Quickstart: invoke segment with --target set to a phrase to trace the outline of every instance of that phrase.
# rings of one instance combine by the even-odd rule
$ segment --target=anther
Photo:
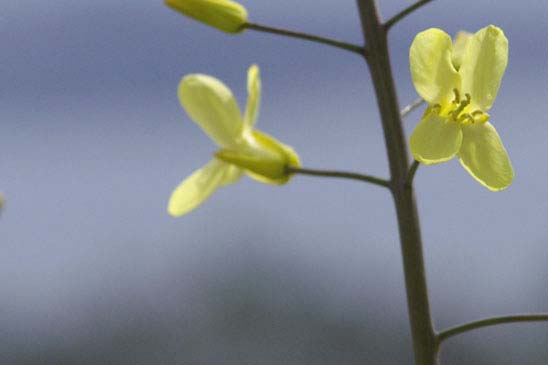
[[[471,99],[470,94],[465,94],[466,96],[466,100],[462,100],[457,108],[453,111],[451,113],[453,120],[457,120],[457,119],[460,114],[470,103]]]
[[[461,123],[467,120],[472,123],[475,123],[475,121],[473,117],[468,113],[467,113],[460,115],[460,117],[458,118],[458,122]]]
[[[455,96],[455,99],[451,102],[454,104],[458,105],[460,102],[460,94],[457,88],[455,88],[454,87],[453,92]]]
[[[439,104],[436,104],[429,106],[427,110],[428,113],[435,113],[439,115],[439,113],[441,110],[441,105]]]

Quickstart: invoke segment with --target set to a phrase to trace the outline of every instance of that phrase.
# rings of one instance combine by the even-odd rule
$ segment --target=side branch
[[[407,186],[411,186],[413,182],[416,172],[420,165],[420,162],[416,160],[414,160],[409,170],[405,183]]]
[[[390,185],[389,181],[384,179],[368,175],[350,172],[340,171],[319,170],[303,168],[300,168],[288,166],[287,168],[287,172],[293,174],[298,174],[314,176],[323,177],[327,177],[342,178],[358,180],[370,183],[384,187],[388,188]]]
[[[331,39],[319,36],[306,33],[292,31],[284,29],[276,28],[262,25],[254,23],[247,23],[243,25],[243,29],[244,28],[272,34],[280,35],[293,38],[302,39],[314,42],[332,46],[337,48],[346,50],[361,55],[365,55],[365,48],[357,45],[341,41]]]
[[[387,32],[395,23],[396,23],[414,11],[432,1],[433,0],[421,0],[403,10],[384,23],[384,26]]]
[[[400,112],[401,118],[407,117],[406,116],[417,108],[424,104],[426,102],[420,97],[419,97],[413,101],[400,110]]]
[[[437,335],[439,342],[441,342],[451,337],[473,330],[485,327],[503,324],[525,322],[548,321],[548,314],[522,314],[520,315],[513,315],[489,318],[461,325],[442,331]]]

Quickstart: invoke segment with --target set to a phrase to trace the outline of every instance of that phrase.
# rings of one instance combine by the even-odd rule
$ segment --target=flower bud
[[[247,21],[247,10],[240,4],[230,0],[165,0],[166,5],[183,14],[196,20],[228,33],[238,33],[243,31],[243,26]]]

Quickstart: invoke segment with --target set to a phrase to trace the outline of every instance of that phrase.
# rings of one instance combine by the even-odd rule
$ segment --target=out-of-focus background
[[[264,92],[258,127],[297,149],[306,167],[350,169],[387,177],[387,161],[369,73],[360,57],[324,46],[252,32],[232,37],[185,18],[156,1],[1,0],[0,19],[0,189],[8,200],[0,219],[0,364],[327,364],[410,364],[412,358],[395,216],[390,196],[380,188],[351,181],[326,180],[297,176],[285,187],[266,186],[247,179],[222,189],[196,211],[178,220],[166,215],[166,204],[173,188],[186,176],[210,159],[215,147],[184,113],[176,97],[176,87],[182,75],[198,71],[214,75],[230,85],[242,106],[246,98],[245,73],[251,62],[261,65]],[[392,60],[402,106],[416,97],[408,72],[408,48],[416,32],[437,26],[454,35],[460,29],[475,31],[489,23],[502,27],[510,41],[510,62],[491,118],[509,151],[517,176],[509,190],[492,194],[473,180],[456,161],[419,169],[416,181],[433,315],[438,329],[490,315],[548,310],[548,197],[548,117],[548,6],[545,0],[437,0],[399,23],[390,34]],[[481,330],[447,341],[442,354],[443,364],[548,365],[548,324],[518,324]],[[355,1],[302,0],[242,1],[255,22],[315,33],[357,43],[362,41]],[[378,1],[386,18],[412,2],[401,0]],[[417,124],[420,110],[406,119],[408,133]]]

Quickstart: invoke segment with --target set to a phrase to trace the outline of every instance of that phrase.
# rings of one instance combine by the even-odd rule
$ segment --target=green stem
[[[364,47],[348,43],[327,38],[306,33],[298,32],[277,28],[262,25],[254,23],[247,23],[243,25],[243,27],[249,29],[294,38],[302,39],[314,42],[328,45],[362,55],[365,53]]]
[[[440,343],[449,338],[463,333],[469,331],[484,327],[492,326],[496,325],[514,323],[525,322],[548,321],[548,314],[522,314],[518,315],[514,315],[495,317],[485,319],[476,321],[461,325],[442,331],[438,335],[438,339]]]
[[[387,180],[368,175],[350,172],[341,171],[319,170],[314,169],[300,168],[288,166],[286,171],[289,173],[323,177],[327,177],[342,178],[358,180],[370,183],[384,187],[388,188],[391,184]]]
[[[379,17],[375,0],[357,0],[364,36],[367,42],[369,53],[367,60],[376,94],[381,117],[390,168],[391,180],[391,189],[395,204],[399,229],[403,261],[403,267],[407,297],[407,303],[416,365],[438,365],[438,343],[431,318],[422,247],[419,219],[412,184],[406,184],[409,168],[408,153],[390,62],[387,39],[387,29]]]
[[[433,0],[422,0],[417,2],[406,8],[394,16],[386,22],[384,26],[387,32],[392,26],[405,17],[414,11],[426,4],[432,1]]]
[[[420,165],[420,162],[416,160],[414,160],[409,170],[406,180],[406,184],[408,185],[412,185],[416,172]]]

